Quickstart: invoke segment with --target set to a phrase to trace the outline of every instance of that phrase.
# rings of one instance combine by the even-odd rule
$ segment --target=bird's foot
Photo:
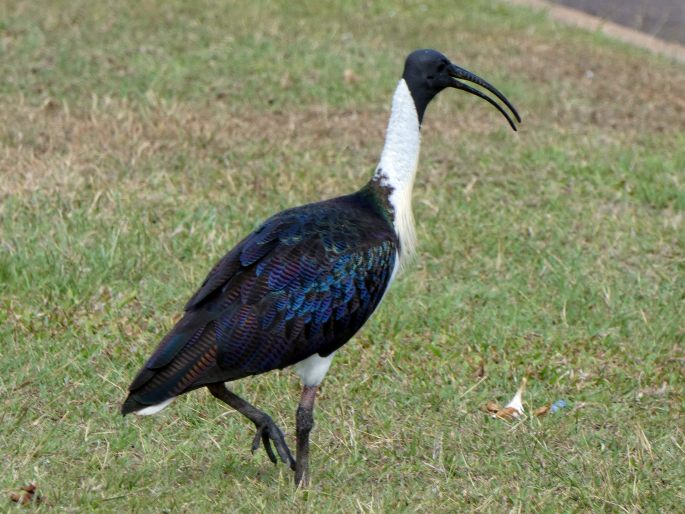
[[[281,460],[293,470],[296,468],[296,462],[291,453],[285,441],[283,433],[270,417],[266,416],[260,423],[255,423],[257,429],[253,441],[251,449],[253,453],[258,450],[260,446],[261,441],[269,458],[276,465],[278,461],[271,445],[272,441]]]

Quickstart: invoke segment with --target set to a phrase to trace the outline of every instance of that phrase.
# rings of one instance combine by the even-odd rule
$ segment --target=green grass
[[[576,511],[677,512],[685,501],[685,415],[685,69],[598,36],[556,26],[533,12],[487,1],[441,2],[256,3],[6,1],[0,8],[0,385],[1,510],[11,508],[9,494],[33,480],[44,500],[36,511],[169,512],[341,512]],[[397,283],[372,321],[337,355],[317,405],[312,454],[313,482],[309,493],[295,492],[285,466],[273,467],[263,452],[250,455],[251,425],[201,391],[191,393],[154,418],[123,418],[117,414],[128,383],[214,262],[259,221],[278,209],[347,192],[365,183],[378,157],[390,98],[405,55],[415,47],[435,47],[501,88],[520,110],[525,122],[515,135],[495,111],[473,97],[447,91],[427,111],[422,159],[414,195],[420,245],[418,261]],[[291,441],[299,384],[289,370],[239,382],[234,389],[274,416]],[[570,405],[561,413],[509,423],[490,419],[481,409],[489,400],[508,401],[522,376],[528,376],[527,412],[563,397]],[[351,69],[359,80],[343,81],[345,69]]]

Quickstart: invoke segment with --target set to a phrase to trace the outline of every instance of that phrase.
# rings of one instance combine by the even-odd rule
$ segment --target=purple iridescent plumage
[[[200,288],[187,304],[185,315],[164,339],[133,382],[124,409],[131,410],[161,402],[170,397],[204,385],[231,380],[289,366],[316,353],[325,356],[338,349],[358,331],[378,305],[387,287],[395,264],[398,243],[393,228],[371,191],[363,190],[355,194],[288,210],[270,218],[219,261]]]

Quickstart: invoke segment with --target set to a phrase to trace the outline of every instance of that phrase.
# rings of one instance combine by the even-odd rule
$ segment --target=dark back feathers
[[[363,192],[284,211],[270,218],[219,261],[185,307],[185,315],[166,336],[132,383],[124,410],[132,411],[209,383],[231,380],[291,365],[316,353],[326,356],[339,348],[358,331],[378,305],[386,289],[395,266],[398,242],[392,226],[378,209],[372,197]]]

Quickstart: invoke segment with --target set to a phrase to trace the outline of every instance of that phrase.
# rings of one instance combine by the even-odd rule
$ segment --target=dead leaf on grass
[[[522,401],[522,396],[525,390],[527,379],[524,377],[521,382],[520,386],[516,393],[509,403],[502,409],[496,402],[492,401],[488,402],[485,407],[486,412],[490,413],[491,417],[507,420],[512,420],[524,414],[524,411]]]
[[[506,420],[512,420],[523,414],[514,407],[506,407],[493,414],[493,417]]]
[[[537,417],[541,417],[547,415],[550,409],[550,405],[543,405],[545,406],[540,407],[534,411],[534,415]]]
[[[489,413],[495,413],[501,410],[501,406],[497,403],[493,401],[490,401],[485,405],[484,410]]]
[[[26,505],[32,502],[38,504],[42,502],[42,497],[36,493],[37,487],[34,483],[30,483],[20,487],[21,493],[10,493],[10,500],[21,505]]]

